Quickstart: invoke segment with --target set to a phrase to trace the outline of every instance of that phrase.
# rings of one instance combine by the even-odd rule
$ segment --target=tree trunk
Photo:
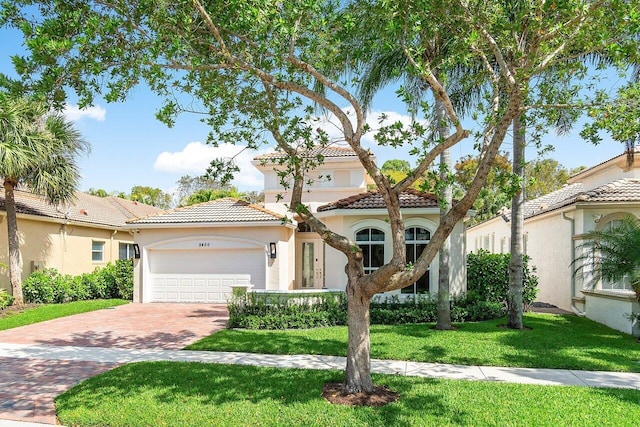
[[[344,384],[345,388],[348,393],[366,392],[373,392],[373,384],[371,376],[370,351],[370,320],[369,315],[370,297],[363,295],[357,284],[357,274],[348,274],[347,294],[348,310],[347,318],[348,328],[348,345],[346,371],[346,376]]]
[[[450,254],[451,240],[449,235],[444,240],[439,251],[438,301],[436,329],[441,330],[448,330],[452,329],[451,321],[450,298]],[[438,135],[439,139],[444,140],[449,136],[448,127],[446,121],[446,113],[444,104],[440,101],[436,99],[435,111],[435,115],[438,125]],[[442,188],[440,195],[440,219],[442,220],[449,211],[452,204],[452,186],[448,184]],[[444,181],[448,181],[451,170],[451,162],[450,149],[445,149],[440,156],[441,171],[440,172],[440,179]]]
[[[9,273],[14,305],[23,305],[24,303],[21,282],[21,257],[19,243],[14,190],[16,182],[5,178],[4,184],[5,194],[5,204],[7,219],[8,242],[9,254]]]
[[[523,229],[524,213],[523,209],[524,201],[524,190],[525,186],[524,173],[525,127],[521,120],[521,116],[515,116],[513,123],[513,172],[521,179],[521,186],[512,199],[511,222],[511,239],[509,273],[508,308],[508,318],[507,327],[514,329],[522,329],[523,305],[522,297],[523,277]]]

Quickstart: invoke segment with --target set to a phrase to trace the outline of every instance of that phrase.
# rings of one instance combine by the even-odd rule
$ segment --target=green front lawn
[[[64,425],[85,426],[379,426],[442,426],[446,425],[509,426],[635,426],[640,418],[640,391],[578,387],[540,386],[485,382],[441,380],[380,375],[374,375],[375,384],[386,385],[401,394],[399,401],[381,408],[347,407],[329,404],[320,397],[324,383],[342,380],[342,374],[334,371],[297,370],[193,363],[161,362],[145,362],[126,365],[85,381],[57,398],[56,406],[59,419]]]
[[[530,330],[515,331],[499,327],[506,319],[481,322],[458,324],[457,331],[435,331],[432,324],[404,325],[372,325],[371,330],[371,354],[373,358],[473,365],[575,369],[632,372],[640,372],[640,346],[633,337],[618,332],[587,319],[571,315],[564,316],[528,313],[524,316],[524,323]],[[225,330],[218,332],[187,347],[191,350],[230,351],[275,354],[301,354],[346,355],[347,327],[328,327],[306,330],[265,331],[251,330]]]
[[[0,311],[0,330],[10,329],[57,318],[116,306],[129,303],[130,301],[118,299],[109,299],[107,300],[98,300],[78,301],[61,304],[51,304],[41,305],[34,307],[28,307],[20,311]]]

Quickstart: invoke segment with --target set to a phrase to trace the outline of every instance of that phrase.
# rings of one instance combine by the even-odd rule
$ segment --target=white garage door
[[[236,249],[200,250],[150,250],[148,254],[150,274],[150,299],[154,302],[194,302],[225,303],[231,295],[232,286],[252,284],[254,289],[265,289],[265,254],[263,249]]]

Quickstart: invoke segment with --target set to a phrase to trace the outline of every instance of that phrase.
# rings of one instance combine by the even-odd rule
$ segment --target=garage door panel
[[[195,302],[218,303],[225,303],[230,296],[234,285],[245,285],[250,282],[250,275],[217,276],[193,275],[155,275],[153,281],[152,302]]]
[[[250,284],[256,289],[265,289],[265,256],[264,249],[237,249],[193,250],[150,250],[148,254],[148,262],[151,279],[151,300],[155,302],[206,302],[225,303],[231,295],[232,286],[245,286]]]

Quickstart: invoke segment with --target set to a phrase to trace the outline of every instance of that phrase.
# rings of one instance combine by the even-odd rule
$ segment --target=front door
[[[322,240],[318,239],[300,239],[297,246],[298,260],[297,265],[298,281],[300,288],[305,289],[322,288],[324,285],[323,267],[324,269],[323,252],[324,246]]]

